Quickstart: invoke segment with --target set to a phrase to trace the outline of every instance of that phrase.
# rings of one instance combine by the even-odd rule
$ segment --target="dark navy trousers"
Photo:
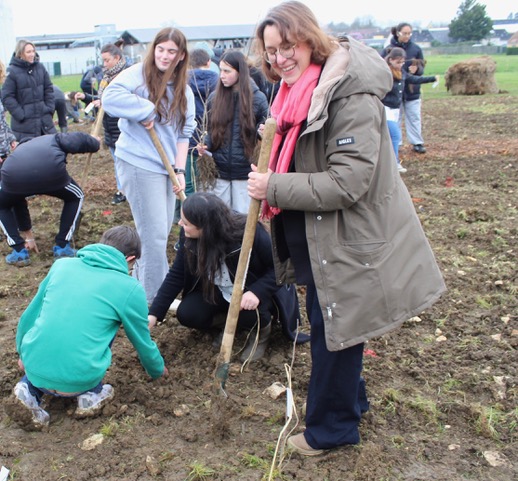
[[[326,346],[324,328],[324,322],[314,283],[307,286],[306,307],[311,327],[311,348],[312,366],[307,398],[306,415],[306,429],[304,433],[306,440],[310,446],[316,449],[328,449],[348,444],[356,444],[360,442],[359,427],[361,414],[369,409],[364,380],[361,376],[364,344],[362,343],[340,351],[329,351]]]

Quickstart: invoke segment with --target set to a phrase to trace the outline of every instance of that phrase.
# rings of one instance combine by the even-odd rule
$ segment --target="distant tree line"
[[[477,2],[476,0],[464,0],[458,8],[456,17],[449,23],[449,35],[453,40],[458,42],[479,41],[487,37],[493,28],[493,22],[486,12],[486,6]],[[357,18],[350,24],[344,22],[336,23],[330,23],[327,27],[329,31],[336,34],[341,33],[350,33],[360,29],[373,28],[377,26],[372,16]],[[518,14],[511,13],[508,17],[510,20],[518,18]]]

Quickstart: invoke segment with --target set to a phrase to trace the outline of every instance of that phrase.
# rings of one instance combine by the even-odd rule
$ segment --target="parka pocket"
[[[364,241],[345,242],[341,245],[351,259],[356,261],[360,264],[366,266],[373,266],[379,263],[384,257],[389,248],[390,244],[386,240],[380,239]]]

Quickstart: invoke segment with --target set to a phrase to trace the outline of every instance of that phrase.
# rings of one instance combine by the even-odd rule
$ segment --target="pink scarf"
[[[277,122],[277,127],[273,142],[269,164],[269,168],[276,173],[287,173],[293,156],[296,144],[302,125],[307,118],[313,92],[318,82],[322,68],[320,65],[310,64],[297,81],[290,87],[284,81],[280,87],[271,108],[272,116]],[[281,212],[279,208],[269,206],[264,200],[262,217],[268,219]]]

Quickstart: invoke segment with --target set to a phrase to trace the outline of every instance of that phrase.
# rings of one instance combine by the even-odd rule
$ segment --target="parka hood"
[[[389,67],[376,50],[361,43],[350,37],[339,38],[339,42],[335,51],[327,60],[323,68],[319,84],[314,90],[310,109],[308,115],[308,124],[320,117],[323,109],[328,103],[326,99],[331,96],[338,97],[346,97],[357,94],[371,94],[377,96],[381,101],[391,89],[393,80]],[[348,68],[352,64],[355,68]]]

